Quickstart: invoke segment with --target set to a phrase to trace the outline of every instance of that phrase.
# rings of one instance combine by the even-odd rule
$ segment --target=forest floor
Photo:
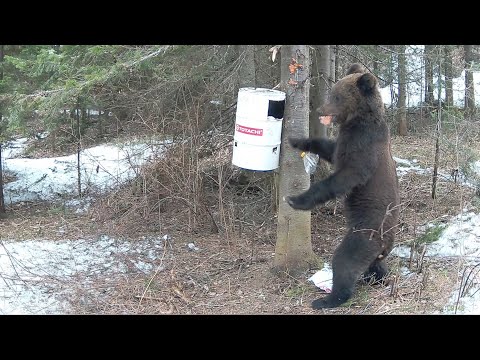
[[[271,271],[274,256],[276,232],[274,221],[263,226],[228,234],[188,232],[178,225],[188,221],[186,211],[179,210],[165,215],[161,231],[156,230],[139,234],[137,238],[130,238],[131,243],[152,235],[162,239],[162,245],[158,247],[150,271],[139,271],[135,267],[129,271],[95,276],[95,281],[86,283],[74,278],[62,284],[62,289],[69,288],[65,313],[74,314],[432,314],[443,313],[454,290],[459,288],[460,278],[465,262],[454,257],[436,257],[414,253],[411,259],[391,255],[386,260],[391,270],[387,285],[369,285],[359,282],[353,298],[341,307],[316,311],[311,308],[311,301],[325,295],[307,278],[320,269],[312,269],[297,279],[284,274],[275,276]],[[438,196],[434,201],[431,196],[431,173],[410,172],[403,175],[400,180],[402,207],[400,225],[396,239],[397,244],[406,243],[418,237],[427,224],[433,221],[445,222],[467,208],[479,213],[480,201],[474,190],[441,177],[437,188]],[[60,211],[57,205],[44,202],[28,205],[21,203],[8,207],[8,218],[0,220],[0,234],[9,240],[44,239],[59,241],[66,239],[96,239],[105,234],[109,224],[96,222],[95,210],[79,213]],[[312,241],[314,252],[324,261],[330,263],[333,252],[345,233],[341,201],[332,201],[314,210],[312,220]],[[423,168],[433,167],[435,143],[431,137],[409,136],[405,137],[393,137],[393,152],[396,157],[413,160]],[[445,151],[441,157],[441,171],[449,173],[454,169],[450,155]]]

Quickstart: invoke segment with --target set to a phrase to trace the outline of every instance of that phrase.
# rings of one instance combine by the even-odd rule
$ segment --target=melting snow
[[[132,271],[148,273],[153,269],[165,242],[171,239],[168,234],[160,238],[144,238],[134,242],[114,239],[104,236],[97,239],[86,239],[55,241],[42,240],[12,241],[0,238],[0,313],[11,314],[57,314],[69,312],[64,298],[72,291],[72,283],[88,287],[99,274],[120,274]],[[4,170],[16,176],[16,180],[5,185],[6,203],[33,200],[47,200],[64,199],[66,195],[76,196],[77,187],[77,154],[56,158],[34,159],[20,158],[28,140],[24,138],[9,143],[2,149]],[[82,187],[91,193],[107,191],[136,176],[140,166],[161,152],[163,144],[151,145],[137,143],[120,146],[106,144],[81,151],[81,167]],[[467,212],[452,219],[437,241],[428,245],[425,256],[449,257],[460,257],[473,264],[480,261],[480,215],[472,212]],[[480,294],[478,282],[475,276],[470,288],[462,294],[456,313],[480,313]],[[324,268],[308,279],[327,292],[331,289],[332,272],[329,265],[325,264]],[[429,173],[432,169],[423,169],[418,165],[418,161],[394,158],[397,163],[397,171],[400,177],[408,172]],[[80,200],[72,199],[63,202],[66,207],[76,208],[76,212],[86,211],[93,198],[86,196]],[[398,245],[391,253],[396,256],[410,257],[410,248]],[[458,295],[458,288],[453,294],[443,313],[453,313]],[[471,167],[480,173],[480,162],[475,162]],[[192,243],[187,246],[193,250],[199,249]],[[408,274],[402,268],[402,274]]]
[[[9,241],[1,233],[0,242],[0,314],[56,314],[68,312],[66,303],[62,298],[72,291],[72,283],[82,286],[89,286],[95,276],[102,274],[115,274],[135,271],[147,273],[151,271],[164,242],[163,238],[144,238],[133,242],[118,240],[103,236],[98,239],[84,239],[55,241],[43,240]],[[16,180],[5,185],[4,190],[7,204],[32,200],[50,200],[65,199],[65,195],[75,196],[77,189],[77,154],[54,158],[33,159],[21,158],[29,139],[23,138],[7,143],[2,149],[4,171],[15,176]],[[121,145],[102,145],[83,150],[81,154],[81,171],[82,187],[90,193],[107,191],[136,176],[139,166],[161,153],[163,144],[128,143]],[[64,201],[65,206],[74,209],[78,213],[87,211],[93,198],[88,195],[79,200],[74,198]]]
[[[57,241],[39,240],[17,241],[0,241],[0,314],[59,314],[68,312],[68,307],[63,298],[77,286],[89,287],[96,276],[132,272],[150,273],[155,265],[156,261],[162,255],[163,241],[160,236],[141,239],[137,241],[116,240],[107,236],[102,236],[97,239],[84,239]]]
[[[462,269],[468,269],[480,263],[480,214],[476,214],[472,212],[465,212],[453,218],[445,228],[437,240],[431,243],[426,245],[426,249],[425,256],[441,258],[442,257],[451,257],[460,259],[465,265]],[[480,277],[478,274],[479,266],[476,273],[474,270],[468,279],[469,290],[462,293],[457,306],[459,289],[454,290],[442,312],[444,314],[480,314]],[[406,258],[410,258],[410,246],[398,245],[392,250],[391,255]],[[460,288],[460,280],[456,286]],[[461,279],[461,273],[458,278]]]
[[[7,148],[5,153],[4,170],[15,176],[17,180],[6,184],[4,188],[5,202],[9,204],[25,201],[52,200],[63,198],[67,195],[76,195],[78,190],[77,154],[62,157],[37,159],[19,158],[13,158],[22,152],[20,147],[23,143],[15,142],[13,148]],[[137,175],[140,166],[151,159],[154,155],[158,155],[163,144],[155,145],[133,143],[120,146],[112,145],[103,145],[94,147],[81,151],[80,160],[82,190],[91,193],[101,193],[112,189]]]

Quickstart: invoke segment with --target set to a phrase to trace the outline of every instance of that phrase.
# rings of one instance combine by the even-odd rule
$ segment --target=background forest
[[[311,314],[310,301],[318,296],[318,289],[306,279],[331,260],[331,255],[343,234],[342,201],[333,201],[312,211],[311,240],[314,251],[322,261],[300,277],[279,276],[270,272],[275,251],[278,204],[278,172],[250,172],[231,165],[237,95],[239,87],[281,88],[281,61],[283,46],[265,45],[0,45],[0,260],[0,276],[9,285],[0,291],[0,310],[5,313],[222,314],[292,313]],[[388,287],[364,286],[349,304],[323,313],[409,314],[422,313],[480,312],[480,306],[459,305],[462,297],[476,299],[480,230],[475,224],[480,208],[480,124],[477,107],[480,102],[479,47],[475,45],[309,45],[309,133],[314,136],[335,136],[335,127],[321,127],[315,109],[323,103],[332,84],[355,62],[359,62],[376,75],[381,86],[401,188],[401,223],[397,231],[398,250],[388,263],[393,270]],[[36,189],[54,175],[45,173],[19,186],[20,174],[9,160],[58,159],[71,155],[71,184],[64,188]],[[69,240],[66,251],[79,261],[65,274],[30,261],[30,241],[40,241],[49,257]],[[471,253],[440,255],[432,250],[446,235],[450,223],[463,220],[466,213],[469,229],[465,235],[457,228],[457,235],[478,245]],[[122,149],[126,166],[124,173],[100,163],[89,164],[85,152],[105,145]],[[80,269],[80,256],[72,251],[75,241],[96,250]],[[329,166],[321,162],[314,177],[323,177]],[[19,301],[26,288],[35,289],[29,299]],[[112,256],[106,266],[90,259]],[[25,248],[15,254],[14,243],[22,243]],[[102,174],[108,186],[94,182]],[[12,149],[21,143],[22,151],[14,154]],[[98,151],[106,156],[107,150],[103,146]]]

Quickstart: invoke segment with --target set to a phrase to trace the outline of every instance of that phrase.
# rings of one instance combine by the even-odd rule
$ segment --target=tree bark
[[[307,189],[310,185],[310,177],[305,171],[299,152],[292,148],[286,138],[291,137],[308,137],[309,85],[310,66],[309,49],[306,45],[284,45],[281,49],[281,89],[286,92],[286,103],[283,124],[279,179],[279,205],[277,229],[277,237],[274,262],[274,271],[286,271],[295,276],[310,268],[310,264],[317,261],[311,245],[311,212],[295,210],[289,206],[285,200],[286,196]],[[291,74],[290,69],[299,65],[295,71]]]
[[[398,132],[400,136],[406,136],[407,134],[406,104],[406,60],[405,53],[406,45],[398,45],[398,79],[399,89],[397,107],[397,114]]]
[[[389,66],[387,67],[386,82],[388,85],[390,89],[390,95],[391,99],[390,103],[393,105],[397,100],[397,95],[394,88],[395,70],[393,65],[395,60],[396,51],[395,50],[395,45],[388,45],[384,46],[389,50]]]
[[[453,75],[453,71],[452,50],[451,45],[444,45],[444,57],[445,85],[446,89],[445,90],[445,95],[446,93],[445,99],[446,105],[450,107],[453,105],[453,80],[452,82]]]
[[[474,87],[472,67],[473,63],[473,58],[472,45],[464,45],[465,59],[465,108],[464,115],[465,119],[471,119],[475,114],[475,104]]]
[[[335,70],[337,65],[336,64],[337,49],[337,45],[330,45],[330,64],[329,83],[329,88],[331,88],[336,81],[336,74]]]
[[[339,57],[340,45],[335,45],[335,63],[334,76],[335,82],[339,77],[339,67],[340,61]]]
[[[378,74],[379,70],[379,61],[377,56],[376,55],[373,59],[373,66],[372,64],[373,69],[373,73],[376,75]],[[377,52],[380,50],[376,50]]]
[[[319,120],[319,115],[317,111],[318,108],[325,103],[328,94],[330,73],[330,49],[328,45],[313,45],[314,50],[312,60],[310,98],[310,110],[309,115],[310,137],[327,137],[327,129]]]
[[[4,216],[6,212],[4,199],[3,180],[3,176],[2,153],[2,144],[0,141],[0,217]],[[3,72],[4,50],[4,45],[0,45],[0,81],[4,80],[3,79]],[[0,107],[0,137],[2,136],[1,132],[3,125],[2,121],[3,121],[2,109]]]
[[[432,199],[436,199],[436,188],[438,177],[438,173],[441,141],[442,115],[441,111],[442,111],[441,101],[437,102],[437,119],[436,132],[435,155],[433,172],[432,185]],[[441,78],[439,75],[438,80],[438,97],[440,101],[441,98]],[[441,57],[439,63],[439,74],[441,74]]]
[[[270,68],[270,73],[272,88],[274,88],[280,84],[281,80],[281,51],[280,51],[277,56],[274,62]]]
[[[6,210],[4,200],[3,181],[3,176],[2,153],[2,145],[0,142],[0,218],[3,218],[6,213]],[[0,123],[2,119],[2,118],[0,113]]]
[[[425,61],[425,103],[429,105],[433,105],[434,100],[433,89],[433,55],[434,45],[425,45],[424,55]]]
[[[326,102],[330,87],[331,69],[331,50],[329,45],[314,45],[313,47],[312,61],[311,78],[310,96],[309,131],[310,137],[328,137],[326,126],[320,123],[319,116],[317,109]],[[317,177],[324,178],[327,174],[329,169],[325,161],[320,160],[315,173],[311,180],[313,180]]]
[[[238,45],[238,54],[241,59],[241,63],[238,71],[239,81],[238,82],[239,88],[246,87],[255,87],[255,45]]]
[[[80,101],[77,97],[77,102],[75,116],[76,121],[77,143],[77,188],[79,197],[83,196],[82,195],[81,182],[81,134],[80,113]],[[82,112],[82,118],[83,116],[83,110]]]

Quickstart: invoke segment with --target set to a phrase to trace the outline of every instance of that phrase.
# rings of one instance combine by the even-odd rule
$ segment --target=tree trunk
[[[471,119],[475,114],[475,104],[474,89],[473,74],[472,70],[473,60],[472,45],[464,45],[465,59],[465,108],[464,115],[465,119]]]
[[[80,102],[78,98],[77,99],[77,103],[75,115],[76,119],[77,145],[77,188],[79,197],[81,197],[82,193],[81,186],[81,161],[80,163],[81,157],[81,134],[80,113]],[[82,116],[83,118],[83,113]]]
[[[434,45],[425,45],[424,55],[425,61],[425,103],[429,105],[433,105],[434,100],[433,91],[433,55]]]
[[[317,138],[322,137],[328,137],[327,132],[327,127],[320,123],[319,116],[317,109],[326,102],[330,86],[330,77],[331,63],[330,46],[326,45],[314,45],[313,50],[311,75],[310,100],[309,125],[309,136]],[[325,177],[327,174],[329,169],[325,161],[320,160],[312,180],[317,176],[321,178]]]
[[[436,131],[435,152],[434,165],[432,181],[432,194],[431,192],[432,199],[436,199],[436,188],[438,176],[438,170],[440,151],[440,145],[441,127],[440,118],[438,118],[437,122]]]
[[[325,103],[328,94],[330,73],[330,50],[328,45],[313,45],[314,50],[312,60],[310,100],[309,124],[310,128],[309,133],[311,137],[326,137],[327,135],[326,126],[320,123],[317,109]]]
[[[97,116],[98,122],[97,128],[98,132],[98,137],[101,138],[103,137],[103,132],[104,134],[103,127],[103,119],[101,110],[99,108],[98,113],[98,118]]]
[[[453,75],[453,71],[452,50],[451,45],[444,45],[444,58],[445,85],[446,87],[445,92],[446,94],[445,99],[447,107],[453,106],[453,80],[452,82]]]
[[[277,230],[277,240],[275,250],[274,271],[286,271],[295,276],[310,268],[311,263],[316,262],[311,243],[311,212],[295,210],[289,206],[285,200],[286,196],[307,189],[310,185],[310,176],[305,172],[303,162],[298,151],[292,148],[287,141],[288,137],[308,137],[309,83],[310,67],[309,48],[304,45],[284,45],[281,49],[281,89],[286,92],[286,100],[282,136],[279,179],[279,204]],[[290,73],[290,68],[297,68],[294,72]]]
[[[325,97],[325,101],[327,100],[329,91],[335,83],[337,78],[336,76],[337,74],[337,70],[338,64],[337,57],[338,45],[330,45],[330,69],[328,89],[326,89]],[[332,135],[331,134],[331,127],[329,130],[327,127],[327,137]]]
[[[330,45],[330,64],[329,83],[329,89],[332,87],[336,80],[336,75],[335,71],[337,64],[336,66],[337,45]]]
[[[436,133],[435,152],[434,167],[433,171],[432,186],[432,199],[436,199],[436,188],[438,177],[438,172],[440,152],[441,131],[442,119],[442,112],[441,101],[438,100],[437,109],[437,118]],[[438,80],[438,96],[439,100],[441,99],[441,78],[439,75]],[[441,56],[439,59],[439,74],[441,74]]]
[[[339,55],[340,45],[335,45],[335,65],[334,76],[335,82],[339,77],[339,66],[340,62]]]
[[[0,218],[1,218],[5,217],[6,211],[4,200],[3,181],[3,174],[2,155],[2,145],[0,142]],[[1,113],[0,116],[0,123],[2,119]]]
[[[376,55],[373,59],[373,72],[376,76],[379,72],[379,60],[377,56]]]
[[[241,62],[238,73],[239,79],[238,84],[239,88],[246,87],[255,87],[255,45],[237,45],[237,49]]]
[[[2,154],[2,144],[0,141],[0,217],[4,217],[4,216],[6,212],[4,200],[3,181],[3,177]],[[4,49],[4,45],[0,45],[0,81],[4,80],[3,79],[3,71]],[[3,126],[2,120],[3,121],[2,109],[0,107],[0,138],[2,135],[1,131]]]
[[[280,85],[281,81],[281,61],[282,53],[283,52],[279,51],[273,63],[270,67],[270,72],[269,72],[271,80],[271,87],[276,89]],[[279,197],[279,169],[277,169],[272,172],[273,173],[272,180],[272,187],[273,197],[272,195],[273,211],[278,213]],[[271,59],[271,56],[268,58]]]
[[[274,88],[280,84],[281,78],[281,50],[277,55],[275,60],[270,68],[270,73],[272,88]]]
[[[390,102],[392,105],[396,103],[397,99],[396,96],[397,96],[394,88],[394,83],[395,73],[393,63],[394,65],[395,59],[395,45],[387,45],[386,48],[391,51],[389,51],[389,66],[387,67],[386,82],[388,85],[390,89],[390,98],[391,96]]]
[[[397,107],[397,114],[398,132],[400,136],[406,136],[407,134],[406,104],[406,60],[405,53],[406,45],[398,45],[398,79],[399,89]]]

